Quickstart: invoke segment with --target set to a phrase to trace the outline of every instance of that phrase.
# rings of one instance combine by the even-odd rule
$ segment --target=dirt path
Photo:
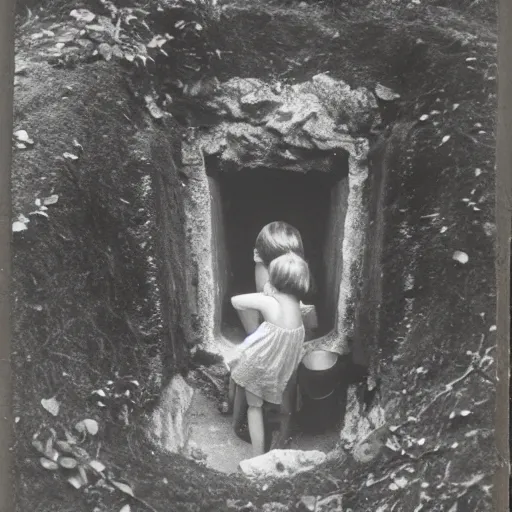
[[[189,414],[189,418],[191,430],[190,441],[196,444],[207,457],[206,464],[212,468],[225,473],[233,473],[238,471],[239,462],[252,456],[251,445],[236,437],[231,426],[231,417],[221,415],[217,410],[214,402],[207,397],[200,389],[196,389]],[[303,450],[320,450],[326,453],[334,449],[339,438],[339,433],[335,430],[318,435],[312,435],[300,433],[296,434],[289,448]]]

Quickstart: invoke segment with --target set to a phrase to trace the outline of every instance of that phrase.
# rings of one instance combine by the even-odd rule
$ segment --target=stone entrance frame
[[[183,178],[183,186],[189,266],[188,300],[193,317],[193,341],[209,351],[222,354],[226,341],[221,332],[222,306],[226,296],[229,270],[225,255],[225,236],[218,182],[208,174],[205,159],[211,155],[218,156],[224,166],[222,172],[235,172],[242,168],[280,168],[268,146],[281,147],[281,168],[303,172],[330,172],[314,170],[320,168],[325,169],[330,157],[343,152],[347,156],[348,173],[331,192],[332,208],[327,244],[329,248],[325,263],[328,270],[334,314],[332,331],[305,344],[305,352],[319,348],[347,355],[354,322],[354,307],[362,273],[368,215],[366,186],[368,175],[368,139],[336,130],[333,113],[317,107],[318,97],[313,100],[310,92],[316,77],[310,82],[292,87],[282,94],[268,93],[268,84],[258,83],[256,93],[244,91],[238,96],[243,119],[226,118],[213,128],[191,130],[182,144],[181,174]],[[297,129],[310,126],[312,117],[317,126],[309,127],[310,141],[321,149],[321,156],[302,160],[294,152],[301,143],[300,152],[308,149],[298,140]],[[339,92],[341,87],[345,93],[345,99],[352,93],[361,96],[361,90],[353,90],[342,82],[328,78],[327,83]],[[368,117],[368,101],[358,110],[353,108],[354,98],[350,97],[348,102],[352,108],[351,115]],[[248,101],[252,110],[250,115],[243,114],[244,98],[252,94]],[[304,101],[314,103],[314,116],[310,116]],[[376,122],[376,106],[369,98],[374,118],[370,124]],[[324,75],[318,82],[325,86]],[[298,88],[307,86],[307,94]],[[290,141],[290,127],[295,139]],[[343,106],[344,98],[340,96],[339,103]],[[265,98],[261,96],[261,89],[265,89]]]

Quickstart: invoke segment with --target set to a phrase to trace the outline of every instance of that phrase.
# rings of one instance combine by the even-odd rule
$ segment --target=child
[[[262,292],[269,279],[269,265],[276,258],[291,251],[304,259],[304,252],[302,239],[298,230],[286,222],[276,221],[264,226],[258,235],[255,244],[254,255],[256,292]],[[295,373],[290,379],[288,386],[284,394],[280,414],[280,432],[275,447],[282,448],[289,439],[290,435],[292,415],[295,409],[296,393],[296,378]],[[238,407],[234,407],[235,383],[230,378],[228,402],[223,403],[220,410],[224,414],[234,413],[234,423],[240,426],[238,434],[242,438],[244,433],[241,427],[244,423],[245,417],[245,409]],[[259,311],[251,309],[238,310],[239,316],[247,334],[254,332],[261,323],[261,316]],[[314,330],[317,326],[316,312],[314,306],[306,306],[301,301],[300,305],[306,333],[306,340],[312,338]]]
[[[266,442],[262,407],[264,403],[281,404],[286,387],[299,364],[305,333],[299,300],[308,292],[310,285],[309,265],[298,255],[290,252],[273,259],[268,267],[269,279],[263,292],[241,295],[232,298],[232,305],[239,311],[255,310],[263,316],[264,321],[238,348],[234,358],[230,363],[232,381],[237,385],[235,396],[235,410],[243,410],[245,402],[248,407],[248,425],[254,456],[262,454],[268,446]],[[238,427],[238,418],[234,417],[235,431]]]
[[[262,292],[265,285],[269,279],[269,266],[272,260],[291,251],[304,259],[304,251],[302,239],[299,232],[296,228],[285,222],[281,221],[275,221],[263,227],[257,237],[254,252],[256,292]],[[261,321],[259,313],[253,310],[245,310],[238,312],[241,321],[245,329],[248,334],[252,333],[257,328]],[[316,314],[313,306],[307,306],[300,303],[304,319],[305,329],[313,331],[317,326]]]

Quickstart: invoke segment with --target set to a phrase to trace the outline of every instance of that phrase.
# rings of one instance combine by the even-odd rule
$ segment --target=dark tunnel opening
[[[302,235],[306,258],[310,266],[314,287],[304,303],[315,305],[319,324],[318,335],[326,334],[335,327],[338,290],[341,277],[343,228],[348,190],[348,166],[346,156],[342,155],[329,171],[312,171],[305,173],[262,168],[226,172],[221,170],[215,161],[207,162],[212,204],[212,224],[217,294],[220,332],[228,339],[240,341],[244,336],[240,322],[228,299],[235,294],[255,291],[253,251],[256,238],[263,225],[281,219],[296,227]]]

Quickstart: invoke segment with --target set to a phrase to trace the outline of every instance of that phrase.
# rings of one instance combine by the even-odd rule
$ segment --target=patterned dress
[[[231,370],[231,376],[235,383],[265,401],[274,404],[281,404],[284,391],[288,382],[300,363],[302,348],[305,337],[305,330],[303,325],[297,328],[291,329],[282,328],[265,320],[255,332],[248,336],[241,344],[237,346],[228,363]]]

